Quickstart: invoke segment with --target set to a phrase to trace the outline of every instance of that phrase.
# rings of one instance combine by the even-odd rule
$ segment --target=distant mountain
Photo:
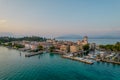
[[[110,32],[103,34],[105,35],[101,34],[103,35],[95,35],[90,37],[92,38],[105,39],[120,39],[120,31],[119,30],[117,31]]]
[[[5,32],[0,32],[0,37],[9,36],[9,37],[13,37],[15,35],[13,33]]]
[[[103,36],[96,36],[88,37],[91,39],[120,39],[120,36],[115,36],[105,35]]]
[[[83,37],[79,35],[70,34],[68,35],[67,35],[56,37],[58,39],[79,39]]]
[[[89,39],[120,39],[120,32],[114,32],[114,33],[105,34],[105,35],[93,35],[91,36],[91,35],[88,35],[88,37]],[[86,35],[83,36],[83,35],[77,35],[77,34],[68,34],[68,35],[63,35],[63,36],[56,37],[56,39],[82,39],[83,37],[86,36]],[[28,35],[20,35],[20,34],[10,33],[10,32],[0,32],[0,37],[8,36],[8,37],[23,37]],[[29,36],[29,35],[28,36]]]

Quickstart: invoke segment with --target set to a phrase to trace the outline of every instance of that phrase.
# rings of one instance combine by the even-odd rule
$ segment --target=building
[[[83,40],[86,41],[88,41],[88,37],[86,36],[84,36]]]
[[[60,47],[60,51],[67,52],[69,52],[69,46],[67,45],[61,45]]]
[[[95,43],[91,43],[90,45],[90,49],[94,51],[96,47],[96,44]]]
[[[77,42],[77,45],[81,45],[82,43],[79,39]]]
[[[80,51],[79,50],[79,46],[75,45],[71,45],[73,46],[70,46],[70,52],[72,53]]]
[[[32,50],[36,50],[38,47],[38,45],[32,44],[30,44],[30,49]]]
[[[85,35],[82,41],[82,45],[84,45],[88,44],[88,37],[86,36]]]
[[[25,49],[30,49],[30,44],[26,43],[25,45],[24,43]]]
[[[39,45],[43,46],[44,49],[48,49],[53,46],[53,44],[48,42],[40,42]]]

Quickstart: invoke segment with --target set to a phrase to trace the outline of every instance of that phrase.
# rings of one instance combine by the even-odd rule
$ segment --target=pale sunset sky
[[[32,35],[51,36],[57,36],[69,34],[89,35],[96,35],[103,34],[118,35],[120,32],[120,0],[0,0],[0,33],[7,32],[24,35]]]

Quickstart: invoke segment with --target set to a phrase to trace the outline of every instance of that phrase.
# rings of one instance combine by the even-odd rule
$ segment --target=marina
[[[94,62],[91,60],[78,57],[75,57],[64,55],[61,57],[65,58],[78,61],[89,64],[93,64]]]

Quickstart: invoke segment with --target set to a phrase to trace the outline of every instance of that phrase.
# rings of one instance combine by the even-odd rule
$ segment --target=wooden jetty
[[[29,57],[41,54],[44,52],[42,51],[38,51],[40,52],[33,52],[29,54],[25,54],[25,57]]]

